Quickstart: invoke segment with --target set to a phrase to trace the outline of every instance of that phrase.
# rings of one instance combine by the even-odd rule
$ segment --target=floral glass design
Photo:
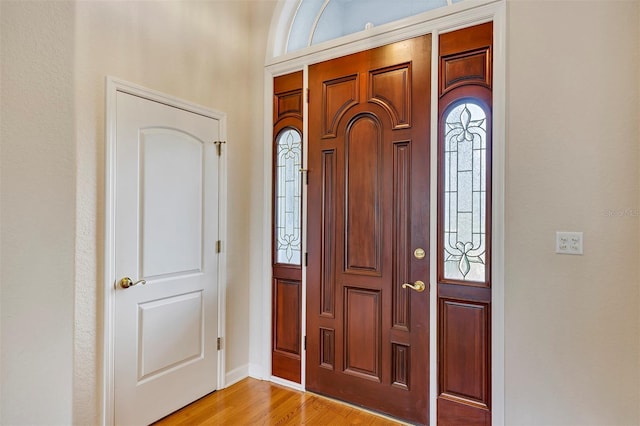
[[[302,143],[301,134],[295,129],[287,128],[278,135],[276,142],[276,186],[275,191],[276,195],[275,202],[276,263],[301,265],[301,187]]]
[[[482,107],[471,100],[452,107],[445,116],[444,169],[444,278],[471,281],[486,282],[485,258],[486,254],[486,205],[487,125],[486,114]]]

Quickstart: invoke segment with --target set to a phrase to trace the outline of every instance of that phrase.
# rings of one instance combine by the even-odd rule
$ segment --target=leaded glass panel
[[[301,265],[301,192],[302,186],[300,169],[302,164],[302,144],[301,135],[296,129],[288,128],[279,134],[276,141],[276,176],[275,201],[276,263],[286,264]]]
[[[458,104],[449,110],[445,117],[444,162],[444,278],[449,279],[484,282],[486,278],[485,258],[486,260],[486,199],[487,131],[486,114],[481,106],[471,101]]]

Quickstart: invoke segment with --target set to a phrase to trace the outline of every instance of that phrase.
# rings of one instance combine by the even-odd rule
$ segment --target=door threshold
[[[332,397],[317,393],[309,390],[305,390],[305,392],[319,398],[348,407],[354,408],[358,410],[366,412],[372,415],[377,416],[382,418],[393,422],[398,425],[407,426],[413,426],[417,423],[410,423],[400,419],[391,416],[385,413],[378,411],[362,406],[354,404]]]

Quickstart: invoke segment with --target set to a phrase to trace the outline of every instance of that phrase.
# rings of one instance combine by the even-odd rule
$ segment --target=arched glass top
[[[464,0],[301,0],[295,15],[289,34],[287,46],[287,53],[295,51],[313,45],[365,30],[368,26],[377,26],[463,1]]]

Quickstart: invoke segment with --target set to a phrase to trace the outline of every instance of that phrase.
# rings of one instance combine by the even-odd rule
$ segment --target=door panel
[[[344,295],[345,313],[343,321],[345,347],[344,352],[344,373],[374,381],[381,382],[382,339],[381,332],[381,317],[380,290],[372,290],[355,287],[348,287],[344,286]]]
[[[217,380],[217,290],[218,269],[215,245],[218,234],[218,161],[213,142],[219,138],[219,121],[214,119],[128,94],[117,92],[115,239],[115,270],[117,279],[124,277],[146,281],[125,289],[115,282],[115,380],[115,424],[148,424],[216,389]]]
[[[487,406],[481,402],[488,400],[487,389],[482,385],[488,381],[486,366],[489,360],[485,358],[489,353],[487,345],[489,325],[488,304],[467,301],[463,302],[442,297],[439,301],[439,314],[441,318],[442,330],[442,352],[441,367],[443,372],[442,385],[449,395],[456,395],[471,401],[475,401],[482,406]],[[462,342],[469,342],[469,344],[459,344]]]
[[[300,306],[301,298],[301,287],[299,281],[281,280],[275,280],[274,301],[276,308],[274,312],[274,328],[276,339],[274,339],[274,351],[281,353],[287,353],[299,356],[300,350],[300,318],[296,309],[287,309],[284,307],[296,307]]]
[[[141,272],[147,277],[190,272],[200,272],[202,268],[202,211],[203,207],[202,192],[204,186],[203,173],[204,150],[202,142],[188,134],[168,129],[148,128],[140,131],[140,161],[141,173],[140,192],[142,197],[140,210],[141,238],[143,246]],[[173,244],[167,245],[168,240]]]
[[[381,258],[382,229],[381,218],[382,208],[381,204],[382,198],[382,133],[381,125],[374,115],[362,114],[353,118],[348,127],[344,138],[347,176],[346,181],[345,201],[346,219],[345,240],[346,254],[345,258],[346,272],[371,274],[381,276]]]
[[[418,293],[401,285],[418,280],[429,282],[429,255],[419,259],[412,255],[416,248],[429,249],[429,173],[430,62],[431,36],[427,35],[318,64],[309,67],[309,182],[307,300],[307,389],[390,414],[409,421],[427,424],[429,411],[429,292]]]
[[[175,368],[203,356],[202,324],[204,316],[202,290],[188,294],[173,296],[158,300],[138,304],[138,314],[139,318],[138,333],[140,346],[139,351],[139,380],[146,380],[171,368]]]

